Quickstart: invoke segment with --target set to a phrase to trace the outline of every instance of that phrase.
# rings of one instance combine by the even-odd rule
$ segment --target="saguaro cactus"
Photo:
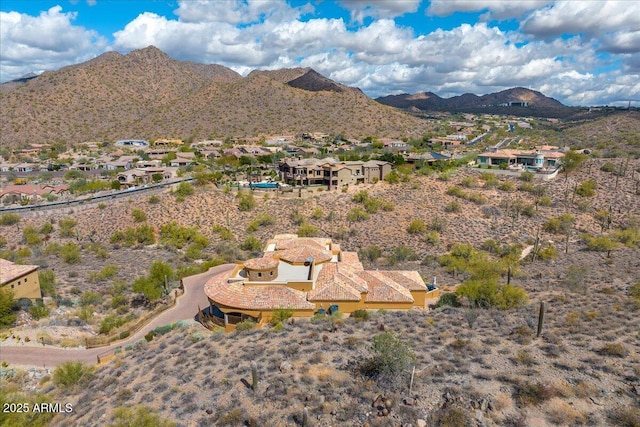
[[[537,337],[540,337],[543,325],[544,317],[544,302],[541,302],[540,305],[538,321],[537,332]]]
[[[252,381],[252,389],[255,393],[257,391],[258,387],[259,378],[258,375],[257,365],[255,361],[251,361]]]

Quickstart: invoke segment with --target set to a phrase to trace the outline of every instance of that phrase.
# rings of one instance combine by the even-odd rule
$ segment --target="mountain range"
[[[392,137],[419,136],[430,130],[433,123],[399,108],[439,110],[526,99],[530,106],[546,105],[563,106],[539,93],[520,88],[485,96],[465,95],[447,100],[430,93],[386,97],[372,100],[359,89],[340,84],[309,68],[252,71],[245,77],[224,66],[175,60],[152,46],[123,55],[116,52],[107,52],[89,61],[46,72],[36,77],[32,75],[0,85],[0,103],[3,111],[0,117],[0,143],[5,147],[37,142],[55,142],[112,141],[125,138],[167,138],[198,139],[320,132],[357,138],[371,135]]]
[[[416,109],[426,111],[443,111],[461,111],[494,108],[518,108],[554,110],[569,110],[562,103],[539,92],[520,87],[516,87],[495,93],[488,94],[480,96],[469,93],[449,98],[443,98],[431,92],[425,92],[413,94],[392,95],[376,98],[379,103],[403,109]]]

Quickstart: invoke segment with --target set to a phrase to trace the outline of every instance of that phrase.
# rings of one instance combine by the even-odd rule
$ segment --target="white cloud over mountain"
[[[359,87],[372,97],[393,93],[429,91],[448,96],[469,92],[481,94],[516,86],[539,90],[568,104],[600,104],[640,100],[640,64],[636,58],[640,48],[640,4],[623,1],[507,1],[433,0],[429,3],[416,0],[398,1],[365,1],[343,0],[338,3],[349,14],[351,22],[339,16],[318,16],[317,5],[294,7],[282,1],[216,1],[179,1],[174,18],[144,11],[114,34],[111,46],[94,31],[73,25],[74,15],[55,7],[35,17],[12,12],[1,14],[1,68],[3,81],[36,69],[49,69],[84,60],[107,49],[123,51],[154,45],[177,59],[226,65],[244,74],[255,68],[268,69],[306,65],[339,82]],[[479,20],[450,28],[419,32],[397,19],[413,14],[419,19],[451,15],[457,12],[484,13]],[[501,30],[500,20],[519,17],[520,27]],[[47,40],[30,32],[29,28],[44,28]]]

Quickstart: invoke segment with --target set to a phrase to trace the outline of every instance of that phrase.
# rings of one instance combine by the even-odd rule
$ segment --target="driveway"
[[[183,279],[185,291],[183,295],[178,298],[176,305],[166,310],[153,319],[139,331],[127,339],[108,346],[89,349],[67,349],[48,345],[44,346],[29,345],[25,346],[7,345],[0,343],[0,360],[12,365],[25,366],[54,367],[67,361],[79,361],[91,364],[97,364],[97,355],[119,347],[134,343],[142,338],[149,332],[157,327],[182,320],[192,320],[197,315],[198,307],[202,309],[208,306],[209,302],[204,292],[204,284],[212,277],[220,273],[234,268],[236,264],[227,264],[214,267],[203,273]]]

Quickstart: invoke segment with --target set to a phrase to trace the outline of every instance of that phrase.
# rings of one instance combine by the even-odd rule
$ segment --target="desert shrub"
[[[506,180],[498,185],[498,189],[502,191],[511,192],[515,190],[515,185],[512,181],[508,180]]]
[[[460,185],[466,188],[472,188],[476,186],[476,179],[472,177],[466,177],[462,179]]]
[[[74,230],[73,230],[77,223],[77,221],[71,218],[64,218],[59,221],[59,232],[62,237],[73,237],[74,233]]]
[[[41,290],[45,296],[53,296],[56,294],[55,281],[55,273],[51,270],[38,270],[38,276]]]
[[[244,332],[250,330],[255,329],[256,325],[256,323],[250,319],[246,319],[236,324],[236,331],[240,332]]]
[[[213,232],[215,233],[219,233],[221,239],[227,241],[233,240],[233,233],[229,229],[225,227],[220,225],[217,225],[213,227]],[[248,230],[250,233],[251,231],[252,225],[255,221],[249,225]],[[254,231],[257,230],[257,225],[256,223],[256,227]]]
[[[247,236],[243,243],[240,245],[241,249],[248,251],[258,251],[262,248],[262,244],[260,240],[254,236],[250,235],[251,236]]]
[[[88,276],[89,281],[94,282],[98,282],[107,280],[114,277],[118,271],[118,266],[114,265],[108,265],[104,267],[98,272],[90,272]]]
[[[606,172],[611,172],[614,170],[615,166],[614,164],[610,162],[606,162],[601,166],[600,170]]]
[[[312,219],[318,220],[322,219],[323,215],[323,213],[322,209],[318,207],[319,208],[315,208],[312,213],[311,216]]]
[[[6,226],[13,225],[17,224],[20,220],[21,219],[19,215],[15,214],[8,213],[4,213],[0,215],[0,226]]]
[[[567,286],[571,291],[578,292],[586,292],[586,287],[585,280],[588,274],[588,270],[586,266],[573,264],[567,268],[564,281]]]
[[[238,193],[238,209],[241,211],[250,211],[255,207],[256,203],[252,192],[240,191]]]
[[[479,193],[470,193],[467,195],[467,199],[478,205],[482,205],[486,203],[487,203],[487,198],[481,194]]]
[[[160,202],[159,196],[153,195],[149,197],[148,202],[148,203],[152,204],[156,204]]]
[[[460,187],[456,186],[452,186],[447,189],[446,194],[449,195],[461,198],[466,198],[466,194]]]
[[[355,207],[351,209],[347,215],[347,219],[352,222],[359,221],[363,221],[369,218],[370,216],[367,212],[357,207]]]
[[[23,229],[23,238],[25,243],[29,246],[36,246],[42,244],[42,237],[38,233],[35,227],[31,226],[28,226]]]
[[[192,185],[188,182],[181,182],[177,187],[175,191],[176,196],[183,198],[194,194],[194,189]]]
[[[394,386],[410,368],[415,361],[415,355],[407,343],[390,332],[383,332],[376,335],[373,339],[370,357],[361,365],[361,369],[364,375],[368,377],[378,379],[384,384]]]
[[[40,303],[29,307],[29,313],[33,318],[37,320],[48,316],[50,313],[49,309],[47,307]]]
[[[364,207],[366,211],[367,212],[373,214],[373,213],[377,213],[378,211],[381,207],[382,203],[380,199],[369,197],[364,202]]]
[[[369,195],[367,191],[365,190],[360,190],[354,195],[353,200],[358,203],[363,203],[368,199]]]
[[[162,418],[159,414],[153,412],[144,406],[138,406],[137,408],[123,407],[119,407],[114,410],[112,417],[112,422],[108,427],[175,427],[176,423]]]
[[[287,320],[293,316],[294,312],[294,310],[285,308],[280,308],[276,310],[275,310],[271,319],[270,322],[271,325],[274,326],[279,323],[285,322]]]
[[[160,242],[170,247],[174,247],[179,249],[190,244],[197,244],[202,249],[209,245],[209,240],[194,227],[188,227],[182,226],[173,221],[160,227]]]
[[[147,220],[147,216],[145,212],[140,209],[136,208],[132,210],[132,215],[135,223],[143,222]]]
[[[395,184],[400,182],[401,181],[401,177],[400,176],[396,170],[393,170],[383,179],[387,182],[391,184]]]
[[[535,383],[526,381],[525,382],[518,384],[514,387],[514,398],[519,405],[526,406],[539,404],[553,397],[554,397],[554,390],[550,386],[540,382]]]
[[[62,260],[66,263],[71,264],[78,264],[82,262],[82,258],[79,246],[73,243],[69,242],[64,245],[60,248],[59,255]]]
[[[547,246],[547,247],[540,249],[537,254],[538,258],[544,261],[547,260],[555,259],[557,256],[557,251],[555,247],[553,246]]]
[[[149,274],[146,276],[140,277],[135,280],[132,288],[134,292],[141,293],[150,300],[155,300],[161,298],[165,291],[165,281],[173,280],[175,277],[175,273],[170,265],[162,261],[156,261],[151,265]]]
[[[449,203],[444,207],[445,212],[452,213],[460,212],[461,211],[461,207],[460,205],[457,201],[453,201]]]
[[[426,242],[432,245],[436,245],[439,243],[440,239],[440,234],[436,231],[429,231],[425,237],[424,238]]]
[[[520,180],[526,182],[532,182],[535,175],[534,173],[529,171],[524,171],[526,172],[522,172],[519,177]]]
[[[406,260],[413,261],[417,259],[417,255],[415,251],[410,247],[403,245],[401,245],[394,248],[392,252],[391,258],[396,261],[404,261]]]
[[[81,362],[68,361],[60,365],[54,370],[52,378],[54,383],[60,388],[65,389],[69,388],[77,384],[86,384],[91,380],[93,372],[93,368]]]
[[[526,292],[521,288],[508,284],[500,284],[493,279],[484,280],[476,279],[469,279],[462,284],[456,291],[457,295],[466,297],[474,306],[487,308],[492,307],[503,309],[511,309],[524,306],[529,301]]]
[[[565,233],[572,227],[576,220],[574,216],[569,214],[563,214],[558,217],[551,218],[544,223],[543,226],[544,231],[552,233]]]
[[[320,230],[316,227],[312,225],[307,223],[302,223],[304,224],[301,224],[297,231],[298,236],[301,237],[314,237],[318,235]]]
[[[623,407],[613,408],[608,410],[607,416],[610,421],[614,425],[621,427],[640,427],[640,410],[636,407],[628,406]]]
[[[13,300],[13,292],[7,289],[0,287],[0,327],[5,326],[11,326],[15,321],[17,316],[13,309],[14,305]]]
[[[551,206],[553,202],[552,201],[551,197],[547,196],[541,196],[537,201],[538,205],[548,207],[546,206]]]
[[[426,225],[424,221],[423,220],[415,219],[410,224],[407,229],[408,234],[420,234],[425,232],[426,230]]]
[[[36,404],[40,405],[52,403],[52,397],[48,394],[36,392],[28,392],[26,393],[19,391],[12,385],[6,384],[10,381],[3,381],[3,386],[0,390],[0,402],[5,409],[0,415],[0,425],[10,427],[26,426],[33,427],[45,427],[50,425],[51,419],[55,416],[55,412],[40,411],[40,412],[33,410]],[[9,411],[7,406],[12,404],[25,405],[24,407],[29,408],[29,411],[17,412],[19,411]]]
[[[252,232],[257,231],[259,227],[266,226],[273,224],[276,220],[274,216],[268,213],[262,213],[257,215],[253,221],[249,225],[247,231]]]
[[[433,426],[446,427],[465,427],[474,425],[470,417],[465,409],[455,406],[447,406],[431,413],[430,420]]]
[[[294,225],[300,226],[301,224],[305,223],[306,219],[303,214],[298,211],[299,210],[295,210],[291,212],[290,217],[290,218]]]
[[[102,320],[100,324],[99,333],[103,334],[107,334],[112,330],[118,328],[126,323],[126,319],[122,317],[113,314],[107,316]]]
[[[381,257],[382,253],[382,249],[379,247],[375,245],[371,245],[365,248],[364,248],[360,251],[360,255],[364,258],[374,263],[377,259]]]
[[[81,307],[85,307],[98,305],[103,301],[103,296],[95,292],[91,291],[87,291],[82,294],[79,302]]]
[[[608,343],[599,349],[600,354],[607,356],[611,356],[623,358],[629,354],[629,351],[627,347],[620,343]]]
[[[591,197],[595,195],[595,190],[597,186],[596,180],[590,179],[577,186],[576,189],[576,194],[577,194],[584,197]]]
[[[363,309],[358,309],[351,313],[350,317],[355,319],[358,320],[369,320],[370,316],[368,311]]]
[[[454,293],[443,293],[435,304],[436,308],[442,307],[444,306],[459,307],[460,303],[456,294]]]
[[[640,300],[640,281],[639,281],[634,284],[630,286],[629,291],[630,296],[633,298]]]

